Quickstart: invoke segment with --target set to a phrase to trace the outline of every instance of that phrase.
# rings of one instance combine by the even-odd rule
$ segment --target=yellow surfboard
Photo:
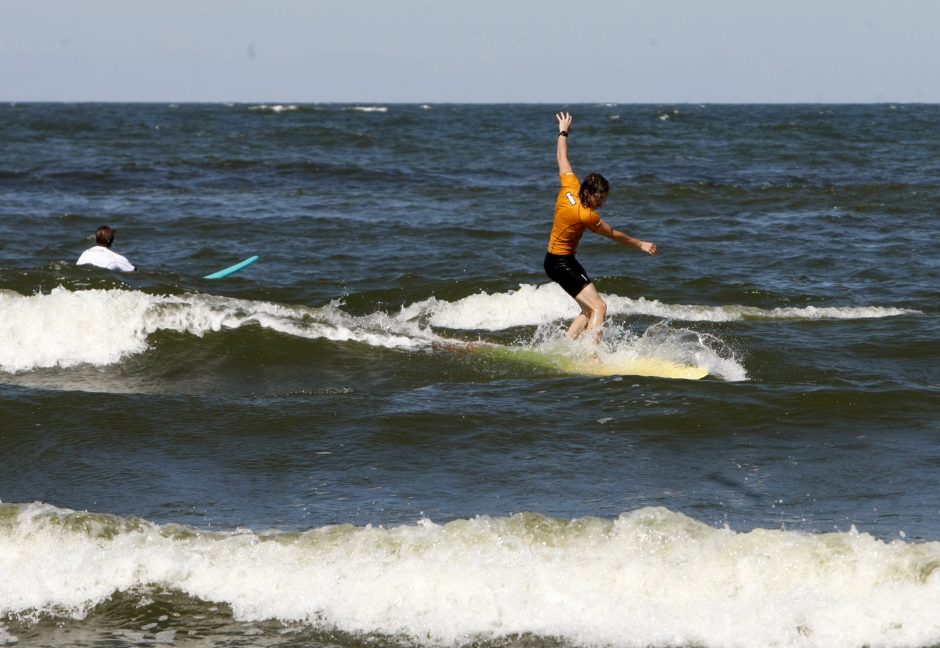
[[[623,361],[572,361],[566,365],[572,373],[595,376],[627,375],[653,377],[694,380],[706,377],[710,372],[706,369],[698,366],[681,364],[667,359],[652,357],[640,357]]]
[[[612,356],[587,359],[576,358],[569,355],[522,347],[511,347],[486,344],[484,345],[472,345],[472,349],[487,356],[532,366],[559,373],[594,376],[611,376],[624,375],[694,380],[706,377],[710,373],[706,368],[694,365],[689,365],[658,357],[625,357]]]

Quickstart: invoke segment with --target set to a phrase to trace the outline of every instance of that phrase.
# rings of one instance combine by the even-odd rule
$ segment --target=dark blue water
[[[0,501],[0,640],[28,645],[131,645],[156,642],[201,645],[468,645],[928,646],[940,644],[940,308],[940,270],[935,213],[940,197],[940,106],[128,105],[17,104],[0,106]],[[571,367],[592,349],[561,340],[577,306],[541,270],[557,189],[554,111],[572,111],[571,160],[578,175],[602,171],[613,187],[601,215],[619,229],[657,244],[661,255],[649,258],[587,232],[578,255],[610,305],[599,361],[654,357],[708,369],[702,381],[627,375],[592,376]],[[101,223],[118,229],[114,248],[141,269],[133,274],[74,266]],[[223,281],[201,277],[256,253],[260,261]]]

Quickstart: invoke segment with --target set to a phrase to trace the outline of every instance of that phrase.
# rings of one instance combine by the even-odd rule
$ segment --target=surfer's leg
[[[603,322],[606,315],[606,304],[597,292],[589,276],[574,255],[554,255],[547,252],[544,264],[547,275],[564,289],[571,297],[575,299],[581,308],[581,312],[570,325],[566,334],[569,339],[576,339],[587,328],[599,328]]]
[[[585,329],[595,331],[595,340],[599,341],[602,334],[602,327],[606,317],[607,305],[592,282],[586,285],[575,297],[582,311],[572,323],[567,334],[569,338],[576,339]]]
[[[570,339],[577,339],[586,327],[590,317],[590,313],[586,313],[583,311],[573,320],[568,329],[566,335]]]

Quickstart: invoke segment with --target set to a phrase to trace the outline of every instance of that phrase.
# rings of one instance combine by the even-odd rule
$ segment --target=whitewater
[[[46,293],[23,295],[8,290],[0,293],[0,370],[9,373],[29,372],[36,369],[82,365],[108,366],[149,349],[148,337],[159,331],[173,331],[199,337],[222,330],[254,326],[301,338],[360,343],[385,348],[416,350],[454,343],[434,329],[491,332],[523,327],[538,327],[523,346],[542,347],[559,337],[560,323],[577,315],[570,299],[554,284],[536,286],[524,285],[517,290],[494,294],[480,293],[450,302],[431,298],[402,307],[398,312],[377,312],[357,317],[343,311],[341,299],[320,307],[280,304],[205,294],[155,295],[133,290],[116,289],[70,290],[59,286]],[[725,322],[743,319],[774,321],[883,318],[916,315],[916,310],[887,307],[816,307],[759,309],[755,307],[676,305],[609,295],[609,314],[613,317],[651,316],[669,322]],[[643,355],[678,356],[674,347],[690,346],[684,353],[712,367],[718,375],[730,380],[744,379],[745,371],[738,361],[726,362],[700,338],[680,328],[663,335],[663,324],[638,336],[625,334],[624,326],[609,325],[608,352],[621,352],[631,344]]]
[[[80,619],[120,591],[144,599],[157,589],[175,590],[205,603],[229,605],[235,618],[246,623],[270,619],[364,635],[386,636],[430,646],[453,646],[529,635],[560,638],[575,646],[707,645],[853,648],[862,645],[928,645],[940,639],[940,542],[882,541],[856,531],[815,535],[779,530],[713,528],[662,508],[639,509],[610,520],[595,518],[560,520],[529,513],[503,517],[482,516],[440,524],[427,519],[397,527],[338,525],[297,532],[210,532],[177,525],[155,525],[144,520],[70,511],[42,504],[0,505],[0,615],[61,616]]]

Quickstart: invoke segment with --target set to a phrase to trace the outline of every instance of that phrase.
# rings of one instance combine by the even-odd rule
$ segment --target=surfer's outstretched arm
[[[567,173],[573,173],[572,167],[568,159],[568,134],[572,121],[572,117],[570,113],[563,112],[555,114],[558,121],[559,133],[557,140],[557,158],[559,169],[559,175],[563,175]]]
[[[602,219],[597,227],[593,231],[627,247],[632,247],[651,255],[658,255],[658,249],[655,243],[649,242],[634,238],[625,233],[615,229]]]

